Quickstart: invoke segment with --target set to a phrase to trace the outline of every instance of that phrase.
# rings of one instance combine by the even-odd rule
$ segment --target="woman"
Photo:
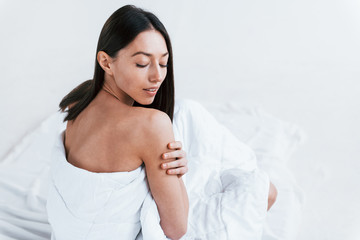
[[[63,111],[68,107],[67,128],[60,141],[60,152],[65,151],[64,157],[60,156],[57,165],[53,166],[53,184],[48,202],[48,213],[54,239],[111,239],[116,237],[122,239],[134,239],[140,230],[139,211],[144,201],[147,189],[144,185],[144,165],[151,193],[156,203],[160,218],[160,225],[166,236],[172,239],[178,239],[186,233],[189,202],[184,184],[180,177],[187,171],[186,161],[184,151],[178,150],[168,154],[170,158],[164,165],[160,157],[167,151],[166,146],[170,141],[176,146],[172,149],[181,149],[180,142],[175,142],[171,124],[174,110],[174,89],[172,51],[169,36],[160,21],[152,14],[132,6],[124,6],[112,14],[105,24],[100,35],[97,50],[95,71],[93,80],[86,81],[71,92],[60,102],[60,107]],[[275,202],[276,190],[271,183],[268,208]],[[111,196],[104,194],[103,188],[113,192],[114,188],[120,190]],[[120,189],[112,182],[125,179],[126,185],[123,181]],[[127,185],[132,185],[131,190],[126,190]],[[164,169],[172,168],[166,174]],[[174,158],[180,158],[177,162]],[[89,198],[94,200],[87,202]]]
[[[174,89],[172,51],[170,40],[165,28],[156,16],[133,6],[127,5],[114,12],[106,22],[101,32],[98,43],[94,78],[81,84],[66,96],[60,103],[60,107],[63,111],[67,108],[68,114],[64,121],[68,121],[66,130],[63,136],[67,161],[72,166],[66,166],[69,171],[83,169],[90,173],[114,173],[118,174],[137,171],[145,165],[147,180],[160,215],[160,224],[166,236],[172,239],[178,239],[185,234],[187,228],[188,202],[187,194],[181,177],[186,171],[186,159],[172,161],[177,157],[182,158],[184,151],[176,151],[170,154],[165,154],[172,158],[164,163],[161,157],[168,151],[166,147],[171,142],[179,150],[179,142],[174,142],[174,136],[172,130],[172,121],[174,105]],[[55,238],[61,238],[60,224],[56,224],[57,220],[56,212],[49,210],[49,218]],[[91,224],[76,232],[74,238],[93,236],[94,228]],[[48,208],[53,209],[53,203],[67,194],[62,192],[60,182],[59,198],[48,198]],[[139,230],[139,226],[135,223],[134,231],[116,237],[130,237],[134,238]],[[139,211],[135,211],[132,217],[138,217]],[[63,232],[76,230],[63,228]],[[118,228],[113,225],[108,231]],[[171,168],[166,175],[164,169]],[[70,213],[77,209],[68,208]],[[61,173],[55,172],[61,176],[67,177]],[[120,231],[114,230],[114,236]],[[143,181],[137,187],[141,188]],[[66,238],[73,237],[68,234]]]

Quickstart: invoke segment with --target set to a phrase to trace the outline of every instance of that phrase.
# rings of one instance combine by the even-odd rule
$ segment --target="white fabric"
[[[140,209],[149,191],[146,180],[145,168],[142,166],[130,172],[102,173],[96,173],[87,171],[76,167],[70,164],[66,159],[65,151],[63,141],[64,132],[62,132],[55,145],[51,159],[51,182],[46,206],[47,208],[48,218],[52,228],[52,239],[65,239],[69,240],[94,239],[112,239],[116,237],[120,239],[135,239],[141,229],[140,216]]]
[[[191,100],[178,101],[176,110],[177,114],[174,118],[174,130],[175,138],[183,142],[184,148],[187,153],[189,171],[185,176],[190,204],[189,209],[189,223],[186,238],[191,239],[261,239],[262,229],[266,214],[269,180],[266,174],[257,168],[255,154],[250,148],[241,142],[226,128],[217,122],[213,116],[200,104]]]
[[[258,167],[266,172],[278,190],[277,200],[267,215],[262,239],[267,240],[282,239],[280,240],[296,239],[297,233],[302,220],[302,216],[304,201],[304,192],[298,185],[293,174],[287,166],[287,162],[293,153],[306,139],[306,135],[303,130],[294,124],[286,122],[274,117],[267,113],[259,107],[253,106],[240,106],[236,103],[230,102],[226,104],[208,103],[205,105],[213,114],[219,122],[226,126],[237,138],[244,142],[254,150],[257,159]]]
[[[293,224],[284,232],[283,227],[287,227],[286,222],[293,222],[294,218],[298,219],[298,210],[301,205],[301,196],[294,194],[294,182],[290,181],[287,185],[287,191],[283,192],[279,191],[279,197],[282,201],[277,202],[266,217],[266,194],[268,186],[268,179],[265,173],[256,167],[256,159],[252,150],[236,138],[225,128],[221,125],[200,105],[193,101],[177,101],[175,109],[174,124],[175,139],[182,141],[187,152],[189,161],[189,173],[185,175],[185,181],[189,194],[190,204],[188,233],[183,239],[261,239],[288,239],[289,233],[296,234],[297,225]],[[50,231],[45,210],[47,187],[49,180],[49,163],[51,147],[58,134],[65,126],[62,122],[63,114],[56,113],[43,122],[41,126],[22,140],[0,164],[0,230],[0,239],[50,239]],[[161,229],[158,224],[159,220],[153,201],[145,201],[140,214],[142,225],[143,239],[151,235],[155,238],[148,239],[160,239],[164,237]],[[280,174],[279,178],[283,183],[291,179],[292,175]],[[282,161],[277,161],[271,174],[275,175]],[[243,130],[253,127],[249,125],[243,125]],[[261,229],[265,220],[264,234]],[[270,215],[272,223],[268,224]],[[296,207],[294,212],[291,207]]]

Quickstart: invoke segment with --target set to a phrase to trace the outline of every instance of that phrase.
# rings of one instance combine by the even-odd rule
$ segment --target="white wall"
[[[18,1],[2,0],[0,4],[0,68],[1,72],[0,131],[2,135],[0,142],[0,157],[4,155],[25,133],[35,127],[42,119],[57,110],[57,106],[62,97],[81,82],[92,77],[97,40],[102,26],[111,13],[126,3],[131,3],[152,11],[162,20],[171,35],[174,50],[177,97],[189,97],[202,102],[213,101],[238,101],[245,105],[260,105],[267,111],[280,118],[301,125],[308,134],[308,140],[289,163],[307,195],[307,202],[304,212],[304,222],[298,239],[355,239],[360,234],[356,229],[360,223],[360,205],[360,191],[358,186],[360,172],[360,1],[336,0],[269,1],[265,0],[241,1],[114,1]]]

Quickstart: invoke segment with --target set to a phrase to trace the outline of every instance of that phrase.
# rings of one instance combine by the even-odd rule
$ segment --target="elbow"
[[[165,235],[172,240],[177,240],[184,236],[186,234],[187,230],[187,222],[177,225],[179,226],[169,227],[165,228],[164,231]]]
[[[276,188],[270,181],[270,185],[268,199],[268,206],[267,210],[269,211],[269,210],[275,202],[277,198],[278,193]]]
[[[178,229],[175,231],[169,234],[166,234],[166,236],[172,240],[178,240],[182,238],[186,233],[187,229],[186,228],[184,229]]]

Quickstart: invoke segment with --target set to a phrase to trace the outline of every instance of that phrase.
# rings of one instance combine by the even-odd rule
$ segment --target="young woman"
[[[174,88],[172,50],[170,41],[167,31],[157,17],[151,13],[135,7],[127,5],[119,9],[112,14],[103,27],[98,42],[94,78],[81,84],[66,96],[60,103],[60,107],[63,111],[67,109],[68,114],[64,121],[68,121],[66,130],[64,134],[64,142],[67,162],[74,168],[82,169],[92,173],[112,173],[133,172],[145,165],[147,181],[160,215],[160,224],[166,236],[172,239],[178,239],[186,233],[188,212],[188,198],[181,176],[187,171],[185,158],[179,142],[175,142],[172,127],[172,121],[174,106]],[[54,238],[60,238],[61,233],[60,226],[57,222],[56,212],[49,210],[49,219],[52,226]],[[93,226],[83,228],[84,233],[75,236],[87,236],[93,230]],[[49,198],[48,203],[50,207],[55,202],[54,198]],[[167,145],[173,145],[173,152],[168,153]],[[71,232],[72,228],[63,230]],[[138,210],[134,214],[138,217]],[[125,239],[118,235],[118,239]],[[79,195],[81,190],[79,185]],[[168,160],[164,161],[167,156]]]
[[[60,107],[64,112],[67,108],[67,127],[60,140],[57,162],[52,168],[53,182],[47,204],[53,239],[135,239],[141,228],[139,213],[149,188],[156,203],[159,214],[161,227],[167,237],[177,240],[186,233],[189,203],[186,190],[181,177],[187,170],[187,162],[180,142],[174,142],[172,123],[174,108],[174,85],[172,51],[170,40],[165,28],[156,16],[133,6],[127,5],[114,12],[106,22],[101,32],[98,42],[94,77],[78,86],[61,100]],[[275,202],[276,190],[271,183],[268,208]],[[173,146],[170,153],[167,148],[170,142]]]

